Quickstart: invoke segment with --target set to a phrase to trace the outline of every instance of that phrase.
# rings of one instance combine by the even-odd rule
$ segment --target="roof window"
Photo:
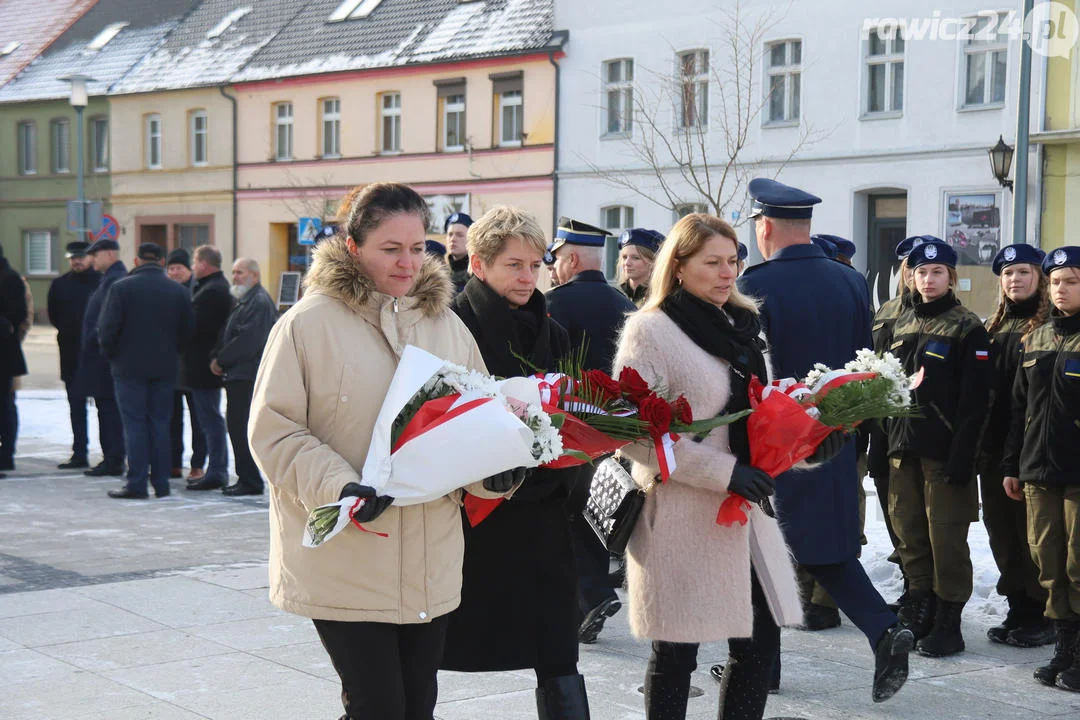
[[[351,19],[362,19],[368,17],[380,4],[383,0],[345,0],[341,4],[331,15],[328,20],[331,22],[338,22]]]
[[[5,57],[13,53],[17,49],[21,46],[21,41],[12,41],[0,48],[0,57]]]
[[[105,47],[108,43],[118,35],[121,30],[129,25],[129,22],[117,22],[109,25],[99,32],[98,35],[91,40],[86,47],[87,50],[94,51],[98,51]]]
[[[251,12],[252,7],[240,7],[235,9],[227,15],[215,26],[206,35],[207,39],[216,39],[226,32],[230,27],[246,15]]]

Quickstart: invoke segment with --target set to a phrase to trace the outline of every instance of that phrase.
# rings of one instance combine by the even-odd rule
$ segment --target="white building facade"
[[[986,315],[996,302],[997,286],[988,264],[1000,245],[1012,243],[1012,194],[993,177],[987,151],[1000,137],[1014,145],[1022,28],[1009,7],[922,0],[837,0],[809,5],[761,0],[742,1],[739,51],[731,51],[732,3],[680,0],[662,6],[640,0],[594,0],[584,3],[556,0],[555,28],[570,31],[566,57],[561,61],[557,198],[557,212],[618,231],[629,225],[667,231],[680,213],[696,209],[712,210],[699,187],[708,184],[751,251],[751,263],[760,260],[746,216],[746,182],[754,176],[769,176],[819,195],[824,201],[815,211],[813,231],[851,238],[859,249],[853,263],[868,276],[877,303],[889,296],[895,287],[893,245],[907,235],[932,234],[953,243],[961,256],[959,297],[970,307]],[[1029,155],[1028,237],[1015,239],[1038,244],[1040,161],[1035,149]],[[1040,128],[1045,60],[1036,53],[1032,65],[1032,132]],[[674,158],[695,160],[697,183],[683,179]],[[732,142],[743,145],[719,193]],[[664,173],[666,192],[656,180],[656,166]]]

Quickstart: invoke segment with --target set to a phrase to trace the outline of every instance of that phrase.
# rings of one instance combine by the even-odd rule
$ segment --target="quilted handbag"
[[[598,464],[590,485],[589,496],[583,511],[584,516],[607,550],[614,554],[623,554],[646,499],[647,492],[639,488],[618,460],[612,457]]]

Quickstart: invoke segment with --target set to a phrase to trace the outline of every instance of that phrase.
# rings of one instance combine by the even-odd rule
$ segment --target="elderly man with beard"
[[[254,259],[240,258],[233,264],[231,294],[237,301],[226,322],[221,345],[209,366],[214,375],[223,376],[227,399],[226,422],[234,454],[238,481],[222,490],[226,496],[262,495],[263,481],[251,454],[247,433],[249,415],[256,375],[268,336],[278,316],[274,301],[260,282],[260,268]]]

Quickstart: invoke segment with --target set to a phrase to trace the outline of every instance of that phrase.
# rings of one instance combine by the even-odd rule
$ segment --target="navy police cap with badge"
[[[935,264],[940,264],[955,268],[958,258],[956,251],[949,245],[936,238],[931,241],[922,243],[916,246],[907,257],[908,267],[914,269],[922,265]]]
[[[909,237],[899,242],[895,248],[896,256],[900,259],[908,257],[914,248],[926,242],[944,242],[937,237],[929,235],[918,235]]]
[[[1040,267],[1045,257],[1045,252],[1028,244],[1021,243],[1006,246],[999,251],[992,262],[992,270],[994,274],[999,276],[1006,267],[1016,264],[1029,264]]]
[[[1053,271],[1064,268],[1080,268],[1080,247],[1076,246],[1065,246],[1052,251],[1048,253],[1043,261],[1042,266],[1044,273],[1049,276]]]
[[[449,215],[444,222],[444,233],[448,232],[450,225],[455,224],[461,224],[467,228],[471,226],[474,221],[468,214],[461,212],[456,212]]]
[[[548,252],[553,255],[564,244],[570,244],[591,247],[604,247],[606,243],[606,238],[612,235],[610,232],[582,222],[565,217],[561,217],[559,222],[554,241],[548,248]]]
[[[748,190],[752,199],[750,215],[753,219],[759,216],[781,219],[807,219],[812,217],[813,206],[821,202],[821,198],[801,190],[767,178],[756,178],[749,183]]]
[[[629,245],[634,245],[642,247],[656,253],[665,238],[662,234],[656,231],[643,228],[632,228],[623,231],[618,240],[618,246],[621,250]]]

